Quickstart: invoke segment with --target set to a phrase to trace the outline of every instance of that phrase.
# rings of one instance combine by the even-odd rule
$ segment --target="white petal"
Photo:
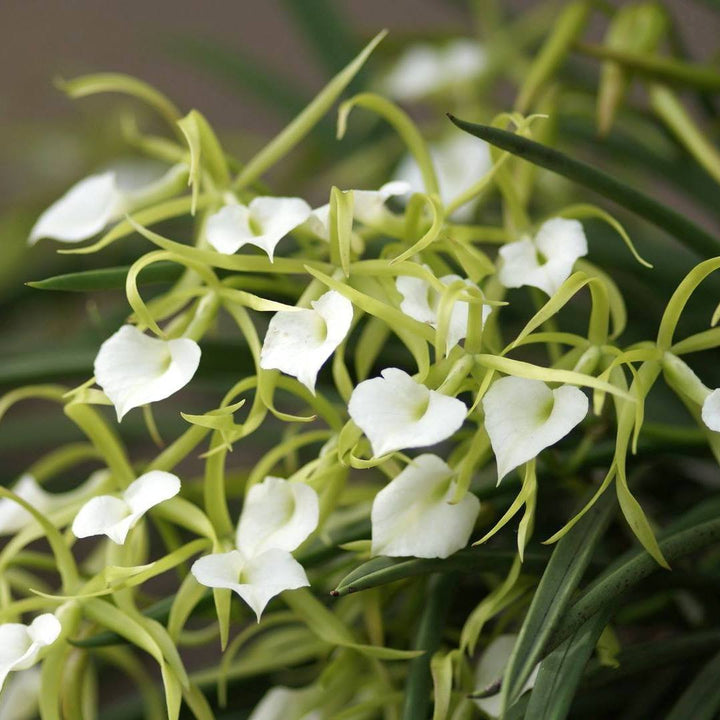
[[[307,229],[323,240],[328,241],[330,236],[329,225],[329,217],[330,205],[328,203],[313,210],[308,218],[306,222]]]
[[[238,593],[253,610],[259,620],[263,610],[271,598],[283,591],[309,585],[306,574],[302,567],[288,552],[278,549],[272,549],[252,558],[248,558],[240,550],[234,550],[228,553],[214,554],[200,558],[193,564],[191,571],[199,583],[209,587],[230,589]]]
[[[475,678],[476,692],[482,691],[494,685],[498,685],[498,692],[485,698],[479,699],[474,699],[475,704],[490,718],[499,718],[501,706],[501,697],[500,684],[518,636],[513,634],[497,636],[488,646],[481,657],[477,667]],[[535,682],[539,668],[539,664],[534,669],[524,686],[521,694],[532,688]]]
[[[374,456],[379,456],[395,450],[432,445],[449,437],[463,424],[467,410],[465,404],[459,400],[429,389],[413,380],[405,371],[394,368],[382,370],[381,377],[361,382],[352,393],[348,407],[350,416],[370,440]]]
[[[60,622],[53,613],[46,613],[38,616],[32,621],[28,628],[28,632],[32,642],[40,647],[44,647],[53,644],[60,634],[62,628]]]
[[[399,100],[410,101],[426,96],[438,88],[443,83],[443,71],[439,50],[429,44],[417,44],[406,49],[396,62],[384,79],[384,91],[389,95]]]
[[[526,285],[539,288],[549,295],[553,295],[564,281],[568,278],[577,259],[587,254],[587,243],[582,226],[578,221],[561,218],[554,218],[542,224],[533,241],[528,238],[502,246],[499,251],[501,260],[498,278],[505,287],[520,287]]]
[[[309,586],[309,582],[302,565],[294,559],[289,552],[274,548],[247,560],[243,575],[243,583],[234,589],[245,600],[255,613],[259,622],[263,611],[270,599],[284,591]]]
[[[0,625],[0,689],[8,673],[15,670],[23,670],[32,666],[36,660],[40,649],[53,643],[61,632],[60,624],[53,614],[47,613],[37,617],[29,626],[18,623],[8,623]]]
[[[311,213],[311,208],[305,201],[299,198],[271,197],[256,197],[249,204],[251,220],[255,222],[260,231],[258,235],[253,236],[248,242],[264,250],[272,261],[275,248],[279,241],[292,230],[306,221]]]
[[[179,478],[172,473],[161,471],[151,471],[141,476],[128,486],[123,493],[123,499],[130,509],[133,515],[139,517],[158,504],[173,497],[179,493],[181,485]]]
[[[186,163],[179,163],[169,167],[163,163],[134,158],[129,160],[113,164],[116,184],[123,197],[123,205],[127,212],[161,200],[181,191],[187,185],[188,167]]]
[[[378,191],[366,190],[353,190],[354,199],[353,210],[354,217],[363,223],[370,224],[380,222],[385,212],[384,204],[390,197],[404,195],[412,191],[409,183],[401,180],[397,180],[386,183]]]
[[[0,717],[4,720],[33,720],[37,715],[39,701],[41,689],[41,672],[36,667],[14,673],[0,696]]]
[[[303,309],[295,311],[281,311],[275,314],[269,324],[261,352],[260,366],[265,369],[277,369],[296,378],[314,393],[315,383],[319,370],[346,336],[352,320],[353,310],[352,303],[336,291],[329,291],[312,303],[312,309]]]
[[[702,406],[701,417],[706,426],[713,431],[720,432],[720,389],[715,389],[707,396]]]
[[[91,237],[101,231],[111,220],[115,219],[122,206],[123,199],[115,181],[115,174],[111,171],[90,176],[77,183],[63,196],[42,213],[32,229],[29,238],[30,245],[42,238],[51,238],[65,242],[78,242]]]
[[[134,326],[125,325],[102,344],[95,361],[94,370],[97,382],[115,406],[119,422],[130,409],[167,398],[190,382],[199,364],[201,353],[200,347],[193,339],[181,338],[167,341],[147,336]]]
[[[303,696],[308,694],[306,690],[298,690],[282,687],[272,687],[263,697],[246,720],[321,720],[322,715],[318,713],[305,713],[302,707]]]
[[[396,276],[396,288],[403,297],[400,307],[405,314],[419,321],[435,326],[437,322],[437,294],[429,284],[421,278],[410,276]]]
[[[237,546],[246,556],[253,556],[273,548],[277,548],[290,552],[296,549],[317,527],[319,516],[319,502],[316,490],[305,484],[268,476],[262,483],[254,485],[247,495],[238,526],[236,541]]]
[[[373,503],[371,515],[372,527],[372,553],[376,555],[397,556],[410,556],[426,558],[444,558],[466,546],[473,529],[480,507],[478,499],[469,492],[458,504],[449,504],[455,493],[456,484],[452,481],[453,471],[444,461],[435,455],[424,454],[417,457],[377,495]]]
[[[254,236],[249,224],[250,212],[245,205],[233,204],[224,207],[209,217],[206,226],[206,237],[209,244],[217,251],[224,254],[233,254],[244,245],[251,241]]]
[[[124,500],[110,495],[102,495],[90,499],[80,510],[72,523],[72,531],[76,537],[82,538],[105,534],[117,544],[123,544],[134,520],[131,509]]]
[[[552,391],[543,381],[508,376],[501,378],[493,383],[483,399],[483,406],[485,414],[485,427],[488,434],[496,457],[498,470],[498,481],[513,469],[537,456],[543,449],[552,445],[569,433],[588,413],[588,397],[578,388],[566,384]]]
[[[14,534],[21,530],[28,525],[34,522],[33,516],[17,503],[8,498],[1,498],[0,503],[0,535]],[[50,494],[43,490],[31,475],[23,475],[15,484],[12,489],[16,495],[30,504],[41,513],[46,514],[51,505]]]

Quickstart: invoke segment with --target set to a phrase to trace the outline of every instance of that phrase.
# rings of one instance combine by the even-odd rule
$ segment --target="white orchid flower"
[[[200,346],[193,339],[181,338],[166,341],[148,336],[132,325],[125,325],[102,344],[94,363],[94,371],[97,382],[115,407],[119,422],[130,409],[169,397],[190,382],[198,367],[201,354]]]
[[[253,609],[259,621],[264,609],[271,598],[286,590],[310,586],[304,568],[290,554],[316,529],[319,518],[319,502],[317,494],[309,485],[269,476],[263,482],[252,487],[248,493],[239,521],[236,536],[236,549],[223,553],[217,553],[198,558],[190,570],[199,583],[212,588],[224,588],[233,590]]]
[[[462,132],[454,132],[441,140],[429,145],[429,151],[437,176],[441,199],[445,206],[475,183],[492,168],[492,161],[489,148],[486,142]],[[394,174],[394,179],[408,183],[414,192],[426,192],[420,170],[412,155],[407,154],[401,161]],[[474,200],[465,204],[453,213],[452,218],[458,221],[468,221],[478,201]]]
[[[178,192],[183,188],[187,175],[187,165],[179,164],[158,173],[158,164],[139,161],[132,161],[118,164],[104,172],[89,176],[71,187],[65,194],[42,213],[32,229],[29,238],[29,243],[33,244],[43,237],[70,243],[80,242],[94,236],[109,224],[118,220],[125,214]]]
[[[104,482],[108,475],[107,470],[100,470],[91,474],[87,481],[74,490],[62,493],[50,493],[40,486],[34,477],[28,474],[21,476],[11,489],[18,497],[24,500],[44,515],[67,507],[93,494],[98,485]],[[0,503],[0,536],[14,534],[35,522],[34,518],[31,513],[10,498],[1,498]]]
[[[480,509],[480,501],[469,491],[459,503],[451,504],[456,490],[453,470],[440,458],[431,454],[422,454],[416,458],[384,488],[375,497],[371,512],[372,534],[372,554],[397,557],[410,556],[422,558],[445,558],[467,545]]]
[[[39,669],[34,667],[29,669],[16,672],[8,678],[3,691],[0,695],[0,717],[4,720],[32,720],[37,717],[39,701],[41,690],[41,673]]]
[[[302,309],[277,312],[270,321],[260,355],[260,367],[264,369],[277,369],[296,378],[314,394],[317,375],[321,367],[345,338],[351,325],[353,314],[353,307],[351,302],[338,292],[330,290],[311,303],[313,309]]]
[[[401,101],[415,101],[445,88],[470,79],[478,75],[486,67],[486,54],[479,42],[461,37],[442,46],[419,44],[409,47],[399,58],[384,79],[382,84],[385,93]]]
[[[575,219],[554,218],[543,223],[533,238],[525,237],[520,240],[502,246],[498,252],[501,260],[498,272],[498,278],[505,287],[514,288],[525,286],[537,287],[552,296],[572,272],[573,267],[578,258],[587,255],[588,250],[586,237],[581,223]]]
[[[551,390],[543,381],[509,376],[495,381],[484,396],[482,402],[485,415],[485,425],[497,462],[498,483],[509,472],[537,456],[541,451],[557,442],[571,431],[586,416],[589,404],[587,396],[577,387],[566,385]]]
[[[365,224],[371,225],[378,224],[388,212],[384,204],[391,198],[406,195],[412,191],[410,184],[403,181],[390,181],[382,186],[377,190],[352,190],[354,198],[353,211],[354,218]],[[330,206],[328,202],[312,211],[306,222],[308,229],[320,238],[326,241],[330,240],[329,216]]]
[[[310,688],[294,689],[278,686],[270,689],[263,697],[246,720],[322,720],[323,714],[317,710],[307,710],[306,706],[315,694]]]
[[[475,678],[476,693],[490,689],[497,689],[495,692],[483,698],[475,698],[474,702],[487,717],[494,719],[499,718],[501,707],[501,684],[504,673],[517,640],[518,635],[510,634],[497,636],[488,646],[483,653],[477,666]],[[535,683],[539,668],[537,664],[523,687],[521,694],[532,688]]]
[[[701,416],[703,421],[708,428],[716,432],[720,432],[720,389],[715,389],[706,397],[702,405]]]
[[[273,197],[255,197],[247,206],[235,203],[226,205],[208,219],[206,231],[207,240],[214,249],[223,254],[233,254],[246,244],[254,245],[264,250],[272,262],[275,249],[280,240],[291,231],[306,221],[311,213],[311,207],[301,198]]]
[[[467,408],[462,401],[430,389],[412,379],[408,374],[398,368],[388,368],[381,372],[381,377],[364,381],[358,384],[351,395],[348,408],[350,416],[369,439],[375,457],[400,449],[433,445],[449,437],[460,428],[466,418]]]
[[[37,616],[29,625],[18,623],[7,623],[0,625],[0,690],[11,671],[25,670],[34,665],[41,650],[45,647],[53,644],[60,634],[61,630],[61,625],[57,618],[51,612]]]
[[[153,507],[177,495],[180,489],[180,479],[171,473],[156,470],[144,474],[129,485],[122,493],[120,497],[113,495],[103,495],[92,498],[80,509],[72,524],[72,532],[79,538],[101,535],[105,535],[117,544],[123,545],[129,532],[134,527],[143,515]]]
[[[397,276],[396,281],[396,288],[403,297],[400,307],[403,312],[413,318],[437,328],[438,318],[438,311],[441,298],[441,294],[424,279],[412,276]],[[469,311],[469,306],[467,302],[458,300],[453,305],[447,334],[446,348],[448,352],[463,339],[466,337]],[[468,279],[463,279],[459,275],[449,274],[438,279],[445,287],[458,280],[463,280],[468,287],[477,287]],[[481,318],[483,325],[492,310],[492,306],[483,304]]]

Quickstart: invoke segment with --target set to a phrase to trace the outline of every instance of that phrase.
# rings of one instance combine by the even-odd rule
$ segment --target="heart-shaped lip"
[[[587,396],[577,387],[566,385],[551,390],[543,381],[509,376],[496,380],[483,398],[483,407],[485,415],[485,427],[497,460],[498,482],[512,470],[534,458],[544,449],[557,442],[571,431],[586,416],[589,404]]]

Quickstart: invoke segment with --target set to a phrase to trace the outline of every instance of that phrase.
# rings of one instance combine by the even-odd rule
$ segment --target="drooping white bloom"
[[[262,483],[252,487],[248,493],[240,518],[236,535],[236,549],[223,553],[216,553],[199,558],[192,566],[191,571],[198,582],[208,587],[232,589],[255,611],[258,620],[270,599],[283,591],[310,585],[303,567],[290,555],[317,527],[319,515],[319,502],[317,494],[311,487],[301,483],[292,483],[279,478],[267,477]]]
[[[301,198],[273,197],[255,197],[247,206],[239,204],[229,204],[211,216],[207,223],[207,240],[214,249],[223,254],[233,254],[246,244],[251,244],[264,250],[272,262],[275,249],[279,241],[292,230],[306,221],[310,215],[312,208]]]
[[[323,716],[320,711],[305,708],[313,694],[311,689],[294,689],[283,687],[272,687],[264,696],[249,716],[247,720],[320,720]]]
[[[437,176],[441,199],[445,206],[479,180],[492,168],[492,161],[489,148],[486,142],[462,132],[455,132],[436,142],[429,144],[429,151]],[[421,172],[412,155],[406,155],[395,170],[394,179],[407,182],[415,193],[425,191]],[[474,200],[467,203],[453,213],[453,219],[460,221],[468,220],[478,200]]]
[[[33,244],[42,238],[50,238],[69,243],[79,242],[95,235],[112,222],[119,220],[124,214],[156,200],[169,196],[181,189],[187,174],[187,167],[183,164],[176,165],[158,174],[156,164],[134,161],[119,164],[104,172],[87,177],[70,188],[67,193],[43,212],[32,229],[29,238],[29,243]]]
[[[412,191],[408,182],[400,181],[391,181],[381,186],[379,190],[353,190],[353,214],[354,218],[365,224],[371,225],[379,223],[388,211],[384,205],[390,198],[405,195]],[[330,239],[329,216],[330,206],[329,203],[314,209],[307,220],[307,228],[320,238],[326,241]]]
[[[37,616],[29,625],[18,623],[7,623],[0,625],[0,688],[1,690],[9,672],[28,669],[35,663],[41,649],[54,643],[60,634],[62,628],[57,618],[51,612]]]
[[[312,308],[277,312],[270,321],[261,352],[260,366],[265,369],[277,369],[296,378],[313,393],[318,372],[322,366],[344,339],[350,327],[353,315],[352,303],[338,292],[330,290],[311,303]]]
[[[180,481],[177,476],[167,472],[154,470],[144,474],[129,485],[119,497],[112,495],[103,495],[92,498],[80,509],[72,524],[72,530],[76,537],[82,538],[104,534],[117,544],[124,544],[128,533],[145,513],[155,506],[177,495],[180,489]]]
[[[498,482],[502,479],[507,473],[537,456],[541,451],[557,442],[571,431],[588,414],[588,397],[577,387],[566,385],[551,390],[543,381],[509,376],[495,381],[485,395],[482,402],[485,415],[485,425],[497,462]]]
[[[3,691],[0,695],[0,717],[4,720],[32,720],[37,717],[39,700],[41,691],[41,671],[37,668],[32,668],[13,673],[7,681]]]
[[[537,287],[552,296],[570,275],[577,259],[587,254],[588,250],[585,234],[581,223],[575,219],[553,218],[542,224],[534,238],[525,237],[520,240],[502,246],[499,251],[501,261],[497,277],[505,287],[512,288],[527,286]]]
[[[442,46],[419,44],[409,47],[399,58],[384,79],[383,88],[388,95],[402,101],[414,101],[450,86],[470,79],[478,75],[486,65],[485,51],[478,42],[461,37]]]
[[[375,457],[400,449],[433,445],[451,436],[463,423],[468,409],[462,401],[430,389],[412,379],[408,374],[398,368],[388,368],[381,372],[382,377],[364,381],[358,384],[351,395],[348,408],[350,416],[369,439]]]
[[[474,699],[475,704],[490,718],[499,718],[501,707],[501,682],[518,636],[513,634],[497,636],[487,647],[481,657],[476,670],[475,680],[476,692],[480,692],[492,688],[497,688],[495,692],[484,698]],[[521,694],[532,688],[535,683],[539,668],[539,664],[534,669],[524,686]]]
[[[102,470],[92,473],[88,480],[76,489],[62,493],[50,493],[40,486],[32,475],[22,475],[11,489],[19,497],[27,502],[44,515],[61,509],[92,495],[94,491],[107,477],[107,471]],[[30,512],[9,498],[1,498],[0,503],[0,536],[14,534],[33,523],[34,519]]]
[[[473,529],[480,507],[480,501],[469,491],[459,503],[451,504],[456,488],[453,470],[440,458],[431,454],[422,454],[416,458],[384,488],[376,495],[371,511],[373,555],[400,556],[411,556],[425,558],[444,558],[466,546]]]
[[[192,339],[180,338],[167,341],[150,337],[131,325],[125,325],[102,344],[94,363],[94,371],[97,382],[116,408],[118,422],[130,410],[148,403],[165,399],[186,385],[193,377],[199,364],[201,353],[199,345]]]
[[[403,297],[400,307],[403,312],[413,318],[437,328],[438,320],[438,312],[441,296],[439,292],[424,279],[412,276],[397,276],[396,281],[396,287]],[[469,307],[468,303],[463,301],[456,301],[453,305],[448,330],[446,349],[448,351],[458,344],[467,334]],[[463,278],[453,273],[439,278],[440,282],[446,286]],[[492,310],[492,306],[483,304],[482,313],[482,322],[484,323]],[[468,279],[463,280],[468,287],[475,287],[474,283]]]

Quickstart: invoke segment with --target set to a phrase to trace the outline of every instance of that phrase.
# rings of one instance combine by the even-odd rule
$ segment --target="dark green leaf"
[[[666,720],[712,720],[718,717],[718,710],[720,710],[720,684],[717,679],[720,675],[720,653],[718,653],[705,665],[692,682],[685,690],[667,716]]]
[[[720,242],[718,238],[668,206],[621,182],[606,173],[544,145],[520,136],[514,133],[483,125],[465,122],[449,115],[452,122],[465,131],[534,164],[555,172],[604,196],[652,223],[661,229],[675,236],[680,242],[704,257],[712,257],[720,254]]]
[[[51,277],[43,280],[28,282],[29,286],[37,289],[82,292],[124,288],[126,278],[131,266],[120,266],[70,273]],[[145,286],[153,284],[173,282],[181,276],[185,268],[177,263],[165,262],[158,262],[142,270],[140,274],[137,286]]]
[[[520,695],[525,684],[542,654],[545,645],[581,580],[593,553],[611,518],[615,505],[614,497],[609,493],[605,493],[595,506],[560,541],[553,552],[547,567],[541,579],[521,629],[505,674],[502,689],[504,707],[510,707]]]

